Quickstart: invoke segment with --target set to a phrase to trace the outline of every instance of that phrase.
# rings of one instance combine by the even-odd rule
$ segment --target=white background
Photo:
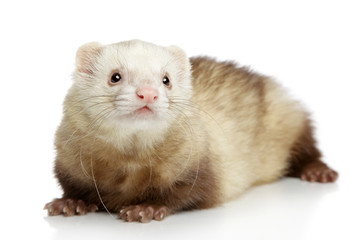
[[[360,74],[360,8],[355,1],[225,1],[102,1],[4,1],[0,3],[0,137],[1,239],[101,239],[296,239],[360,239],[359,198]],[[214,55],[221,60],[235,60],[241,64],[250,66],[255,70],[277,78],[296,98],[301,99],[313,115],[317,128],[317,136],[326,162],[340,172],[340,180],[335,184],[312,184],[293,179],[287,179],[251,189],[238,199],[216,209],[183,213],[169,217],[162,222],[153,222],[149,224],[125,223],[106,214],[91,214],[84,217],[47,217],[42,205],[61,194],[52,172],[54,156],[53,137],[61,118],[63,99],[70,85],[76,49],[82,44],[91,41],[110,43],[136,38],[164,45],[179,45],[190,55]]]

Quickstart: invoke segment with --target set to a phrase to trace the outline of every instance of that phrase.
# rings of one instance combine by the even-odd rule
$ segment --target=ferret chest
[[[172,185],[171,180],[167,179],[167,176],[155,169],[156,166],[146,165],[148,166],[124,166],[111,169],[110,167],[107,172],[103,172],[103,168],[99,171],[95,171],[96,175],[96,181],[103,186],[103,189],[107,189],[109,191],[114,191],[121,192],[125,194],[134,195],[140,194],[145,191],[149,188],[165,188],[168,186]]]

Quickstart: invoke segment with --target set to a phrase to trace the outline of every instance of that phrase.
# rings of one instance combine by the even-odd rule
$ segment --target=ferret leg
[[[61,198],[63,199],[56,199],[51,202],[47,203],[43,209],[48,210],[48,215],[51,216],[62,215],[66,216],[83,215],[87,214],[89,212],[94,212],[98,210],[98,207],[94,204],[88,204],[81,200],[77,200],[71,199]]]
[[[164,218],[170,214],[170,209],[164,206],[152,204],[140,204],[138,205],[132,205],[125,207],[121,210],[120,209],[119,217],[125,221],[131,222],[138,221],[144,223],[150,222],[152,219],[159,221],[163,220]]]
[[[290,165],[288,171],[287,176],[296,177],[306,181],[326,183],[327,182],[334,182],[338,177],[338,173],[326,165],[321,159],[321,154],[316,146],[316,142],[313,136],[313,130],[308,119],[305,124],[302,132],[300,136],[293,146],[291,150],[291,154],[289,158]]]
[[[333,182],[337,180],[338,174],[337,172],[333,170],[324,163],[321,161],[316,161],[307,164],[304,166],[301,172],[300,178],[303,180],[313,182],[322,182],[320,183]]]

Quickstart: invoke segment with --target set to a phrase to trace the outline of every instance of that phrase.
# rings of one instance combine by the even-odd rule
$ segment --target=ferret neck
[[[103,127],[102,131],[97,136],[102,140],[110,144],[114,145],[114,147],[123,152],[142,151],[149,149],[153,149],[157,145],[164,141],[168,131],[168,127],[167,127],[164,122],[163,126],[147,127],[144,128],[136,127],[137,128],[124,126],[123,125],[107,126]]]

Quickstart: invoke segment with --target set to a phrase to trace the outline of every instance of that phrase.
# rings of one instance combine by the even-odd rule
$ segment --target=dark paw
[[[303,180],[311,182],[322,182],[320,183],[334,182],[336,181],[338,177],[338,173],[330,168],[325,164],[321,162],[313,162],[315,163],[311,163],[304,167],[301,173],[300,178]]]
[[[87,204],[83,201],[81,200],[65,199],[56,199],[51,202],[47,203],[43,209],[48,210],[48,215],[51,216],[62,215],[66,216],[83,215],[87,214],[89,212],[94,212],[98,210],[98,207],[94,204]]]
[[[121,210],[119,214],[119,218],[123,219],[124,221],[133,222],[137,221],[140,222],[145,223],[149,222],[154,219],[155,220],[160,221],[164,219],[169,213],[169,209],[167,207],[163,206],[153,205],[144,204],[140,204],[138,205],[133,205],[125,207]]]

